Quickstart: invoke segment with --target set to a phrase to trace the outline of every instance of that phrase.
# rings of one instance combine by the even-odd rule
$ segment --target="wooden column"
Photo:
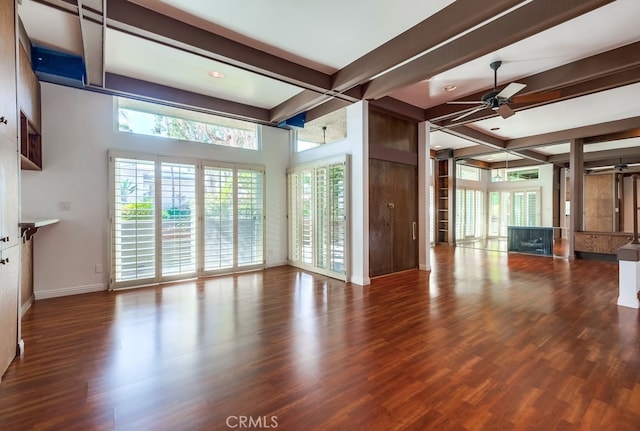
[[[569,259],[575,259],[575,232],[579,232],[583,230],[584,184],[584,162],[583,141],[580,139],[572,139],[570,142],[570,204],[569,230]]]

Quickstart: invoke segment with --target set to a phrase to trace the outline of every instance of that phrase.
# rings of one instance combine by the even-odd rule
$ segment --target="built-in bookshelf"
[[[450,226],[450,215],[452,191],[451,176],[451,164],[450,159],[445,159],[441,160],[436,160],[436,212],[436,224],[437,228],[436,239],[436,243],[451,243]]]

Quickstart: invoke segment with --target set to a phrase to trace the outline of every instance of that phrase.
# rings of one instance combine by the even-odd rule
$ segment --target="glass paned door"
[[[161,167],[162,177],[161,181],[162,235],[161,245],[162,255],[162,277],[195,273],[197,260],[196,247],[196,180],[195,176],[196,166],[192,164],[185,164],[169,162],[162,162]]]
[[[262,264],[264,260],[263,250],[264,232],[264,213],[263,190],[264,173],[256,170],[237,169],[237,230],[238,234],[237,243],[237,263],[238,267],[242,267],[258,265]]]
[[[318,162],[316,166],[304,166],[290,170],[287,175],[288,187],[288,216],[289,260],[291,264],[345,280],[347,271],[348,213],[347,183],[348,168],[345,160],[337,162]]]
[[[210,271],[233,267],[234,261],[234,190],[234,172],[232,168],[216,167],[205,167],[204,166],[204,267],[205,271]]]
[[[114,187],[115,191],[114,201],[112,251],[114,281],[118,283],[150,279],[154,279],[156,274],[156,245],[155,234],[156,230],[155,181],[155,161],[121,158],[113,158]]]

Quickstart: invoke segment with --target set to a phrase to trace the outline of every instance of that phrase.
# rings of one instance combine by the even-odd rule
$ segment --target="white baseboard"
[[[103,291],[107,290],[107,284],[94,284],[92,285],[76,286],[52,290],[40,291],[34,292],[35,300],[47,299],[51,298],[74,295],[88,293]]]
[[[371,280],[370,277],[353,277],[352,275],[350,282],[353,284],[355,284],[363,286],[369,285],[371,284]]]
[[[425,271],[431,271],[431,266],[429,265],[420,264],[419,267],[420,270]]]
[[[31,307],[35,300],[35,296],[33,294],[28,300],[26,303],[22,304],[20,312],[21,312],[21,316],[25,316],[24,315],[29,308]]]

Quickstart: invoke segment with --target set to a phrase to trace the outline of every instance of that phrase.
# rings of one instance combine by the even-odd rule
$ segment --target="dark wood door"
[[[374,276],[386,274],[417,267],[417,170],[416,166],[380,160],[371,159],[369,163],[369,192],[370,269],[370,275]]]

